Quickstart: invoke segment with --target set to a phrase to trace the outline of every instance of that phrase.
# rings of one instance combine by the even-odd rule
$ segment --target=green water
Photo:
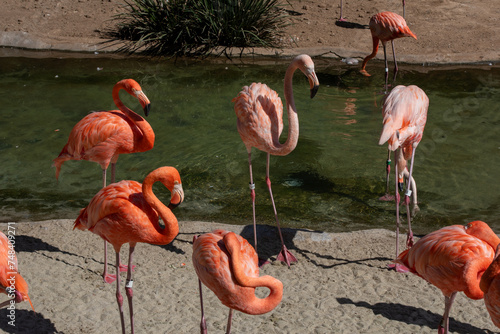
[[[141,181],[149,171],[164,165],[175,166],[180,172],[185,192],[185,202],[175,211],[179,220],[199,220],[251,225],[251,204],[248,186],[249,177],[246,151],[237,131],[232,99],[243,86],[255,81],[265,82],[283,97],[283,77],[289,60],[251,59],[229,61],[224,59],[200,62],[135,59],[114,59],[87,55],[81,58],[0,57],[0,102],[3,110],[0,131],[0,221],[21,221],[60,218],[75,218],[101,186],[101,172],[98,164],[85,161],[72,161],[64,163],[58,183],[51,164],[64,145],[73,126],[91,110],[115,109],[110,91],[117,81],[130,77],[138,81],[153,104],[148,119],[156,134],[155,148],[151,151],[120,156],[117,166],[117,178]],[[288,157],[271,157],[271,178],[279,215],[284,227],[307,228],[328,231],[346,231],[370,228],[394,228],[395,203],[377,201],[385,189],[385,169],[386,147],[377,145],[382,123],[381,112],[383,69],[378,62],[370,63],[371,78],[362,77],[355,69],[337,60],[317,59],[316,69],[321,85],[317,96],[310,100],[306,77],[296,72],[294,88],[300,124],[300,136],[297,148]],[[396,84],[418,84],[431,99],[423,140],[417,150],[414,176],[417,181],[420,211],[413,222],[416,233],[425,233],[443,226],[481,219],[500,230],[500,66],[436,67],[411,66],[402,64]],[[254,150],[253,162],[256,185],[258,223],[274,225],[274,217],[264,180],[266,154]],[[140,110],[139,102],[123,94],[122,98],[133,110]],[[155,186],[160,198],[168,199],[166,192]],[[286,128],[281,140],[286,140]]]

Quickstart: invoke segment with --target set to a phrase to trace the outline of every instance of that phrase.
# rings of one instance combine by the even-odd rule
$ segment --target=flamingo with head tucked
[[[271,311],[280,303],[283,295],[283,286],[282,282],[270,276],[259,277],[258,257],[256,251],[246,240],[232,232],[221,230],[217,230],[194,238],[192,259],[195,270],[199,278],[200,297],[202,314],[202,319],[200,325],[201,333],[207,333],[207,328],[203,310],[202,283],[212,290],[224,305],[230,308],[226,333],[230,334],[233,309],[252,315],[260,315]],[[255,292],[256,287],[267,287],[271,293],[263,299],[256,297]]]
[[[253,211],[254,241],[255,248],[257,251],[257,243],[255,209],[255,186],[252,171],[251,149],[254,147],[267,153],[266,182],[271,199],[282,247],[277,259],[284,262],[290,267],[290,263],[298,261],[286,248],[281,232],[279,221],[271,187],[271,183],[269,175],[270,155],[284,156],[294,150],[297,144],[299,135],[299,128],[297,112],[295,106],[292,85],[292,80],[294,72],[299,69],[305,74],[309,81],[312,99],[318,90],[319,82],[314,69],[314,63],[308,55],[298,55],[292,62],[286,71],[284,83],[284,91],[289,120],[288,137],[284,144],[280,143],[279,138],[283,128],[283,105],[277,93],[264,84],[256,83],[244,87],[237,97],[231,100],[235,103],[234,107],[237,117],[237,127],[241,138],[247,148],[250,174],[250,185]]]
[[[370,75],[365,68],[368,61],[376,56],[379,46],[379,41],[382,42],[384,52],[385,68],[385,89],[387,93],[388,79],[388,66],[386,52],[386,43],[391,40],[394,61],[395,65],[394,70],[394,81],[398,70],[397,62],[395,56],[394,39],[404,37],[412,37],[417,39],[416,35],[408,27],[404,18],[397,14],[390,12],[381,12],[371,17],[369,24],[372,37],[373,47],[372,53],[364,58],[362,65],[362,69],[359,71],[366,76],[370,76]]]
[[[393,89],[384,101],[383,110],[383,129],[379,141],[379,146],[388,141],[388,149],[395,152],[395,168],[396,180],[400,180],[400,174],[398,171],[398,165],[406,167],[406,160],[411,159],[405,198],[407,213],[408,230],[407,235],[407,246],[411,247],[413,243],[413,234],[411,228],[411,214],[409,206],[413,189],[411,188],[416,184],[411,182],[412,178],[415,151],[422,138],[424,129],[426,123],[429,100],[424,91],[415,85],[406,86],[399,85]],[[398,183],[396,182],[395,192],[396,198],[396,257],[399,253],[399,209],[400,197],[398,187]],[[403,158],[404,165],[400,164]]]
[[[480,282],[486,270],[493,260],[495,249],[500,245],[500,240],[487,224],[481,221],[473,221],[466,226],[458,225],[448,226],[427,235],[418,240],[413,247],[401,253],[395,261],[397,264],[405,266],[413,273],[421,277],[441,290],[445,297],[445,310],[438,328],[440,334],[448,334],[449,324],[449,313],[457,293],[462,290],[470,299],[482,299],[484,294],[480,287]]]
[[[120,154],[150,151],[154,145],[155,135],[149,123],[143,118],[124,105],[119,96],[120,90],[124,90],[139,100],[147,117],[150,109],[150,102],[138,83],[132,79],[125,79],[118,82],[114,87],[112,93],[113,100],[119,110],[93,112],[87,115],[74,126],[69,136],[67,143],[53,163],[56,168],[56,178],[58,178],[62,164],[69,160],[87,160],[99,163],[102,169],[103,189],[106,185],[106,170],[111,162],[111,182],[115,183],[115,165]],[[107,273],[107,245],[105,240],[104,245],[104,269],[103,276],[105,281],[109,283],[114,282],[114,276]],[[122,271],[127,271],[126,267],[122,265]]]
[[[34,311],[32,303],[28,295],[29,288],[25,280],[18,271],[18,263],[14,248],[14,245],[4,233],[0,232],[0,292],[8,295],[10,299],[4,302],[0,303],[0,308],[24,301],[28,301]]]
[[[82,230],[88,230],[96,234],[113,245],[116,253],[116,293],[123,333],[125,333],[124,317],[122,308],[123,298],[120,292],[120,250],[122,245],[126,243],[130,244],[126,285],[126,293],[129,305],[132,334],[134,330],[134,323],[132,301],[133,294],[132,289],[132,260],[135,247],[138,242],[148,243],[158,245],[165,245],[169,243],[177,236],[179,229],[177,220],[171,209],[183,202],[184,194],[179,173],[174,167],[162,167],[153,171],[146,176],[142,185],[138,182],[124,180],[110,185],[104,188],[95,195],[86,208],[82,209],[74,224],[74,228]],[[153,183],[160,181],[171,193],[171,200],[168,208],[159,200],[153,192]],[[159,215],[166,226],[162,229],[159,225]]]

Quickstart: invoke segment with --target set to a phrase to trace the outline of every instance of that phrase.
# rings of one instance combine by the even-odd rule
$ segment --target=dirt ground
[[[494,0],[477,1],[469,0],[430,0],[422,1],[408,0],[406,6],[406,17],[408,25],[418,37],[417,41],[410,38],[404,38],[397,41],[396,49],[399,60],[412,63],[450,63],[495,62],[500,60],[500,29],[498,23],[500,8]],[[97,44],[103,41],[103,31],[115,24],[112,20],[113,16],[123,11],[123,0],[2,0],[2,9],[0,13],[0,45],[49,50],[96,51],[102,47]],[[344,0],[344,14],[348,23],[340,24],[336,23],[340,12],[339,0],[283,0],[283,8],[294,14],[291,18],[293,24],[287,27],[283,50],[255,50],[257,54],[278,55],[291,55],[305,52],[313,56],[348,57],[364,57],[371,52],[371,36],[367,27],[370,17],[377,12],[392,11],[401,15],[403,10],[401,0]],[[378,57],[384,57],[380,51]]]

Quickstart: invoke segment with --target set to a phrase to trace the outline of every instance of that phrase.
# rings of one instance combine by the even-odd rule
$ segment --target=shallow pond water
[[[232,100],[245,84],[263,81],[283,96],[283,79],[289,60],[263,59],[187,61],[182,60],[118,59],[87,55],[80,58],[54,57],[44,58],[22,57],[2,57],[0,64],[0,100],[3,110],[0,132],[0,177],[1,221],[20,221],[75,217],[102,185],[99,164],[85,161],[71,161],[64,164],[58,182],[51,164],[66,142],[73,125],[92,110],[116,109],[111,98],[112,87],[119,80],[130,77],[138,81],[153,104],[148,119],[156,134],[155,148],[151,151],[120,156],[117,166],[117,180],[130,179],[141,182],[148,172],[162,165],[176,166],[182,176],[186,201],[175,211],[179,220],[198,220],[251,225],[251,204],[248,186],[249,177],[246,151],[237,131]],[[310,100],[307,79],[298,72],[294,78],[294,89],[300,124],[300,136],[297,148],[289,156],[271,158],[271,178],[279,215],[283,226],[331,231],[346,231],[370,228],[394,228],[395,204],[377,200],[385,191],[386,146],[377,146],[382,123],[381,104],[383,85],[383,69],[380,62],[369,63],[370,78],[360,76],[358,69],[332,59],[319,59],[314,62],[321,85],[316,97]],[[419,85],[431,99],[423,140],[417,150],[414,174],[418,189],[420,211],[414,220],[415,233],[425,233],[443,226],[481,219],[500,229],[500,67],[495,65],[439,67],[401,65],[396,84]],[[254,149],[253,163],[256,186],[258,223],[274,225],[274,217],[264,180],[266,155]],[[124,93],[121,99],[134,110],[140,111],[140,104]],[[155,185],[160,198],[167,200],[168,194]],[[280,140],[286,141],[286,128]]]

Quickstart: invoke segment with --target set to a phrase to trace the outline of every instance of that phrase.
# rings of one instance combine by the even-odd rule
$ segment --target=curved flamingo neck
[[[488,268],[484,273],[481,278],[480,285],[481,290],[485,293],[487,293],[492,283],[494,278],[498,276],[500,273],[500,256],[499,258],[500,251],[500,247],[497,247],[495,258]]]
[[[483,298],[484,294],[481,288],[480,289],[482,279],[488,267],[492,263],[490,259],[485,257],[481,257],[474,260],[467,264],[464,273],[464,280],[467,286],[467,288],[464,292],[469,298],[477,300]]]
[[[373,44],[372,53],[364,58],[362,65],[362,71],[365,70],[366,65],[368,61],[375,57],[378,51],[379,47],[379,38],[375,36],[372,36],[372,40]]]
[[[157,170],[155,170],[146,177],[142,185],[142,190],[145,200],[156,210],[163,221],[165,228],[162,229],[157,222],[154,226],[157,233],[152,235],[152,239],[147,241],[148,243],[155,244],[168,244],[176,237],[179,232],[179,228],[177,219],[170,209],[161,202],[153,192],[153,184],[158,181],[162,182],[167,188],[171,189],[171,181],[165,173]]]
[[[270,294],[265,298],[261,299],[252,294],[249,300],[245,300],[245,312],[251,314],[261,314],[266,313],[272,310],[281,302],[283,294],[283,286],[282,282],[268,275],[260,277],[251,277],[246,275],[243,268],[240,249],[241,249],[240,243],[235,234],[231,232],[225,235],[223,240],[227,250],[231,255],[230,262],[235,279],[241,286],[253,288],[261,287],[265,287],[270,290]]]
[[[299,124],[298,117],[295,105],[293,91],[293,78],[294,72],[298,69],[297,61],[293,61],[288,68],[285,75],[284,84],[284,88],[285,102],[287,110],[288,122],[288,133],[286,142],[282,144],[278,142],[275,149],[270,153],[274,155],[286,155],[295,149],[298,141],[299,135]]]
[[[115,104],[118,108],[120,110],[130,119],[131,123],[135,124],[142,134],[141,138],[138,138],[138,140],[134,140],[134,152],[143,152],[152,149],[154,145],[155,135],[153,130],[149,123],[142,117],[126,106],[124,104],[121,100],[119,96],[119,91],[123,89],[129,92],[126,88],[123,82],[120,82],[114,86],[112,93],[112,97]]]

